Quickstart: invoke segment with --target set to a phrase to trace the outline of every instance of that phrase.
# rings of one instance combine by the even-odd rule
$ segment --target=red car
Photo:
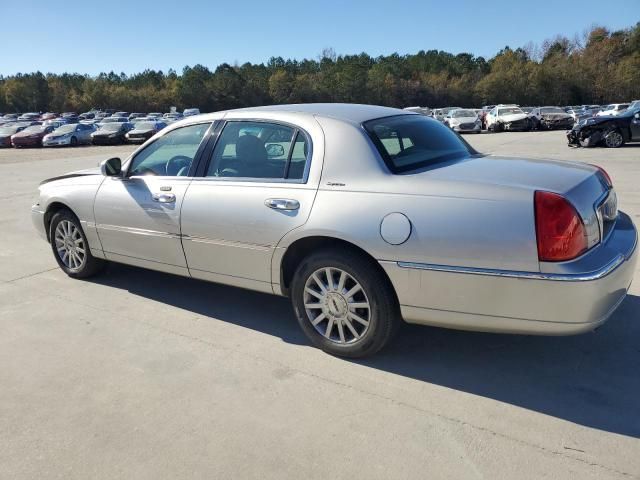
[[[41,147],[43,137],[54,130],[54,126],[33,125],[11,136],[11,142],[13,146],[17,148],[30,146],[33,147]]]

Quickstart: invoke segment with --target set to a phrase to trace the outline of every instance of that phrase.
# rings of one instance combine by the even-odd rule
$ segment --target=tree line
[[[415,54],[372,57],[365,53],[354,55],[337,55],[329,48],[316,59],[288,60],[275,56],[265,64],[220,65],[213,71],[202,65],[186,66],[181,73],[150,70],[131,75],[108,73],[92,76],[73,73],[55,74],[31,73],[0,77],[0,112],[53,111],[85,111],[94,107],[123,109],[132,112],[168,111],[169,107],[199,107],[202,112],[270,104],[318,102],[348,102],[396,106],[475,106],[500,103],[517,103],[523,105],[552,105],[603,104],[640,98],[640,22],[633,27],[617,31],[595,26],[581,36],[571,39],[561,36],[545,41],[540,47],[532,44],[516,49],[506,47],[489,59],[466,53],[455,54],[434,50],[422,50]]]

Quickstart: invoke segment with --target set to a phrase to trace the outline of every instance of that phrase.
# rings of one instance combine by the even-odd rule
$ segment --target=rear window
[[[363,124],[390,170],[394,173],[400,173],[459,158],[464,158],[476,153],[469,145],[450,129],[439,122],[420,115],[403,115],[367,121]]]

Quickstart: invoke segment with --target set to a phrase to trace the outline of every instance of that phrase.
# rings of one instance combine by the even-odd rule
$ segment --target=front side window
[[[299,180],[303,178],[309,152],[308,141],[304,133],[290,126],[266,122],[230,121],[225,126],[216,144],[207,173],[208,177],[234,177],[258,179],[292,179]]]
[[[128,174],[130,176],[141,175],[176,176],[187,176],[198,149],[210,125],[210,123],[186,126],[176,129],[159,138],[140,152],[133,159]]]
[[[363,126],[378,149],[385,162],[393,173],[401,173],[433,165],[440,162],[468,157],[475,152],[472,148],[450,129],[438,122],[419,115],[401,115],[373,120],[364,123]]]

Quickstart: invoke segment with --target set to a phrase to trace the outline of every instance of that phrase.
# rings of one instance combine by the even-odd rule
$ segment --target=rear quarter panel
[[[321,118],[320,122],[325,134],[325,160],[316,201],[306,224],[285,236],[278,246],[283,250],[297,240],[309,236],[327,236],[346,240],[360,247],[379,260],[400,261],[446,265],[532,271],[539,271],[534,222],[533,195],[531,190],[514,187],[467,183],[453,180],[431,179],[428,174],[408,175],[391,175],[369,139],[359,125],[351,125],[332,119]],[[384,241],[380,233],[381,222],[385,216],[394,212],[401,212],[410,220],[412,227],[410,238],[402,245],[392,245]],[[279,268],[274,264],[274,283],[279,283]]]

